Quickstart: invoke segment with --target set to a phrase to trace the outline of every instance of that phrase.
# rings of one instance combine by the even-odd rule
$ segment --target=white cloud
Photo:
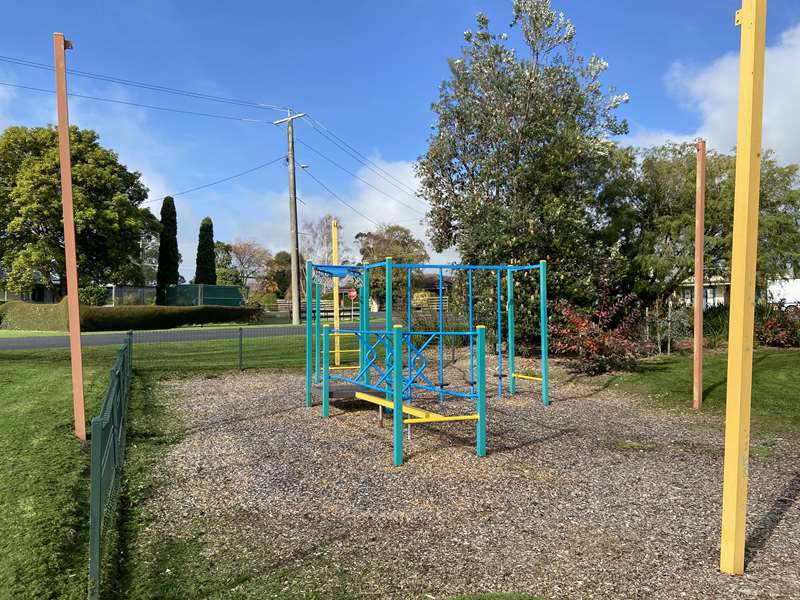
[[[361,181],[354,179],[349,194],[342,197],[357,210],[379,224],[399,224],[411,230],[415,237],[424,241],[432,263],[447,263],[459,261],[457,253],[451,249],[439,254],[435,252],[428,241],[427,226],[423,221],[428,204],[414,194],[419,186],[414,170],[412,161],[387,161],[378,156],[373,156],[370,160],[377,167],[373,168],[363,166],[356,172]],[[330,212],[341,217],[343,228],[343,239],[353,246],[356,233],[375,229],[375,225],[334,200],[325,198],[326,206],[319,214]],[[381,175],[375,171],[381,171],[387,175]]]
[[[691,140],[700,137],[707,138],[709,146],[728,153],[735,146],[736,138],[738,103],[738,71],[739,51],[726,53],[704,66],[692,66],[681,63],[672,64],[665,77],[666,86],[685,109],[697,112],[701,118],[701,125],[693,132],[656,131],[640,128],[623,140],[627,143],[638,144]],[[797,117],[797,100],[800,96],[800,79],[796,75],[800,57],[800,24],[783,32],[775,45],[767,47],[765,61],[765,81],[763,146],[774,150],[780,162],[800,162],[800,121]]]

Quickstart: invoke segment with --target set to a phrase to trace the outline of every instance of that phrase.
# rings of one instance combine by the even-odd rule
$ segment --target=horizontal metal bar
[[[472,394],[447,390],[446,388],[442,388],[434,386],[428,386],[423,384],[411,383],[410,387],[417,389],[420,389],[437,392],[442,392],[446,395],[450,395],[455,397],[470,398],[477,398],[477,394]]]
[[[424,419],[435,418],[443,418],[442,415],[421,409],[405,403],[402,403],[402,411],[415,417]],[[363,392],[356,392],[355,397],[358,399],[366,401],[392,409],[394,408],[394,404],[393,400],[389,400]]]
[[[477,414],[472,414],[468,415],[442,416],[427,418],[408,418],[403,420],[403,424],[410,424],[433,423],[439,422],[462,421],[466,421],[479,420],[480,416]]]
[[[331,366],[330,365],[329,370],[347,370],[358,369],[360,365],[356,364],[353,364],[355,365],[347,365]]]
[[[430,264],[398,263],[393,265],[394,268],[407,269],[431,269],[454,270],[492,270],[492,271],[513,269],[511,270],[531,270],[538,269],[539,265],[522,266],[504,265],[466,265],[454,264],[450,265],[436,264]]]
[[[329,351],[331,354],[340,353],[358,353],[361,351],[358,349],[342,349],[338,350],[334,349]]]
[[[542,381],[542,378],[537,376],[532,376],[519,373],[512,373],[512,377],[514,378],[527,380],[538,381]]]

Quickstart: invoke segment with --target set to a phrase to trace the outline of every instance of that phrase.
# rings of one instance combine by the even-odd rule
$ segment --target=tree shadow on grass
[[[797,501],[800,496],[800,472],[797,472],[773,503],[769,511],[763,517],[748,537],[746,544],[745,562],[747,566],[764,547],[786,514]]]

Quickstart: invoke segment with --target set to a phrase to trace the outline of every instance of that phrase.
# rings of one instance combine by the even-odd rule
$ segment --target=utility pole
[[[737,135],[733,221],[726,410],[725,441],[721,528],[720,571],[740,576],[744,572],[752,381],[753,341],[757,254],[764,78],[765,40],[767,0],[743,0],[742,8],[736,12],[735,23],[741,27],[741,42],[739,70],[738,124]]]
[[[70,347],[75,435],[82,441],[86,440],[84,397],[77,269],[76,248],[76,238],[73,213],[72,175],[71,166],[65,51],[72,48],[72,43],[64,38],[64,33],[53,33],[56,85],[61,191],[64,237]]]
[[[273,122],[276,125],[287,123],[288,149],[287,157],[289,176],[289,198],[290,220],[291,285],[292,307],[292,325],[300,325],[300,301],[299,278],[299,250],[298,231],[295,164],[293,120],[305,116],[305,113],[292,114],[290,109],[287,117]]]
[[[693,409],[698,410],[702,407],[703,393],[703,316],[704,306],[703,301],[704,279],[704,228],[706,141],[699,138],[696,143],[697,154],[696,167],[696,205],[695,228],[695,262],[694,285],[694,300],[693,304],[694,314],[693,383]]]

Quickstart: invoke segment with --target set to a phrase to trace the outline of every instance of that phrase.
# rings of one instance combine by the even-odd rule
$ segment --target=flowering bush
[[[788,308],[781,301],[779,304],[770,306],[756,323],[756,339],[760,344],[779,347],[795,347],[800,346],[800,311],[796,307]]]

